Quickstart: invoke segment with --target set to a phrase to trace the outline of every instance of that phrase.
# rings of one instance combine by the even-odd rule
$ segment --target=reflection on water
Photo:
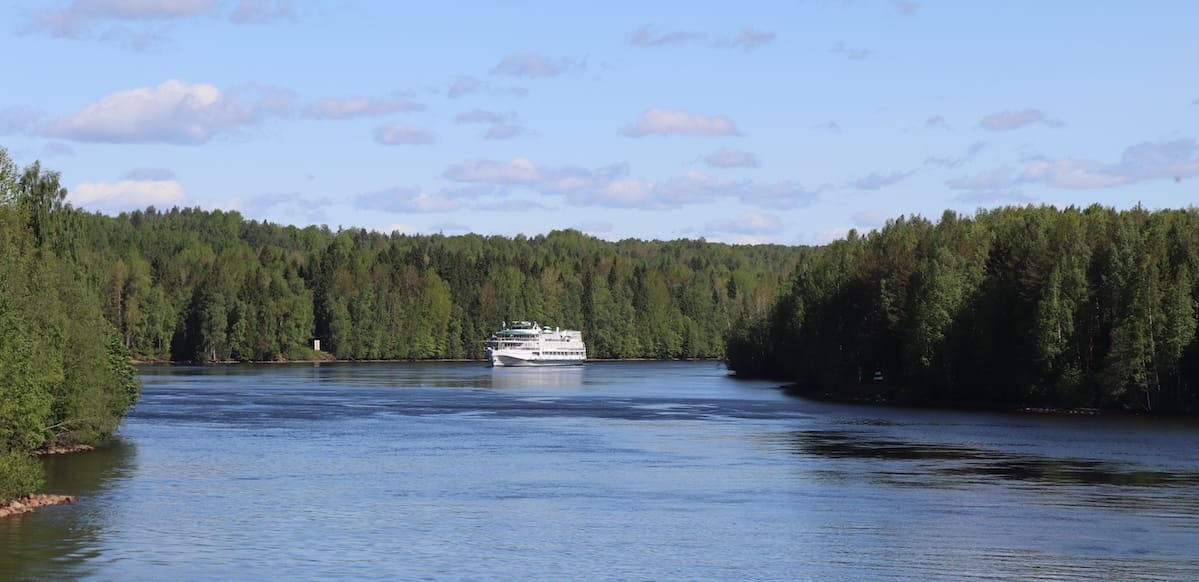
[[[1076,484],[1138,486],[1191,486],[1199,482],[1199,472],[1191,471],[1170,472],[1129,469],[1115,463],[1088,459],[1013,454],[1009,452],[944,444],[908,442],[849,431],[817,431],[796,431],[791,436],[797,452],[824,457],[866,459],[882,461],[940,461],[929,465],[929,472],[936,475],[964,478],[975,481],[985,477],[1056,484]],[[888,468],[885,464],[876,466],[880,472]]]
[[[583,387],[586,366],[528,367],[510,367],[490,368],[490,387],[504,389],[533,387],[540,388],[547,388],[577,389]]]
[[[570,368],[489,368],[481,363],[398,363],[142,368],[143,398],[121,432],[127,442],[94,453],[46,459],[51,491],[81,495],[80,503],[0,522],[0,580],[82,578],[106,580],[143,579],[698,579],[1038,578],[1199,579],[1199,476],[1195,462],[1199,431],[1191,424],[1112,418],[1071,419],[850,406],[792,398],[769,383],[734,380],[712,362],[597,362]]]
[[[59,579],[87,576],[90,562],[101,557],[98,548],[110,527],[111,491],[136,472],[136,446],[127,442],[118,440],[94,451],[67,455],[51,455],[43,458],[47,481],[44,492],[78,496],[77,504],[44,508],[34,512],[0,520],[0,579]]]

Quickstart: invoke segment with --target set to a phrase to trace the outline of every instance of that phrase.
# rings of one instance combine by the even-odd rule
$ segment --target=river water
[[[120,442],[95,452],[47,459],[48,491],[78,494],[80,502],[0,521],[0,579],[552,579],[676,580],[697,579],[819,580],[892,578],[1199,579],[1199,428],[1183,420],[934,411],[825,403],[789,396],[771,383],[734,380],[718,364],[689,362],[595,363],[568,369],[489,369],[479,364],[435,363],[142,368],[143,399],[124,425]]]

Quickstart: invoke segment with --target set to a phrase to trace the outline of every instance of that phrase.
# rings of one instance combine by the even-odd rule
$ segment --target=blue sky
[[[607,239],[697,238],[742,243],[812,244],[873,228],[900,214],[938,218],[945,208],[965,212],[1011,204],[1176,208],[1199,204],[1199,32],[1199,6],[1191,0],[1141,2],[850,0],[724,3],[670,2],[339,2],[267,0],[74,0],[19,3],[0,16],[0,52],[8,56],[0,96],[0,143],[19,164],[35,161],[60,172],[75,206],[110,213],[153,205],[235,209],[250,218],[280,223],[424,233],[530,235],[571,227]]]

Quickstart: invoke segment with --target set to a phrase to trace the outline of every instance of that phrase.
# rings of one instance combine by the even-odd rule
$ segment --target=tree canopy
[[[855,234],[803,256],[790,282],[764,318],[751,319],[728,338],[728,362],[738,375],[782,378],[835,394],[866,394],[916,402],[991,403],[1194,412],[1199,396],[1199,209],[1118,211],[1102,207],[1056,209],[1032,206],[981,211],[971,219],[947,211],[936,224],[922,218],[899,218],[862,238]]]

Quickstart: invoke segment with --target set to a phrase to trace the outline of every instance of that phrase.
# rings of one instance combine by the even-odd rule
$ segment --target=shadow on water
[[[800,431],[791,434],[790,439],[796,452],[827,458],[901,462],[906,461],[934,461],[938,466],[926,469],[937,475],[977,481],[990,478],[1057,485],[1104,485],[1149,487],[1170,486],[1192,486],[1199,478],[1199,472],[1169,472],[1125,469],[1115,463],[1076,458],[1059,458],[1017,454],[964,446],[908,442],[849,431]]]
[[[101,499],[118,483],[131,477],[135,467],[136,447],[130,443],[118,440],[94,451],[64,455],[55,455],[42,458],[47,480],[42,491],[78,496],[78,503],[44,508],[34,512],[0,519],[0,580],[46,579],[87,576],[86,564],[101,557],[101,542],[105,531],[111,527],[106,510],[110,505]]]

